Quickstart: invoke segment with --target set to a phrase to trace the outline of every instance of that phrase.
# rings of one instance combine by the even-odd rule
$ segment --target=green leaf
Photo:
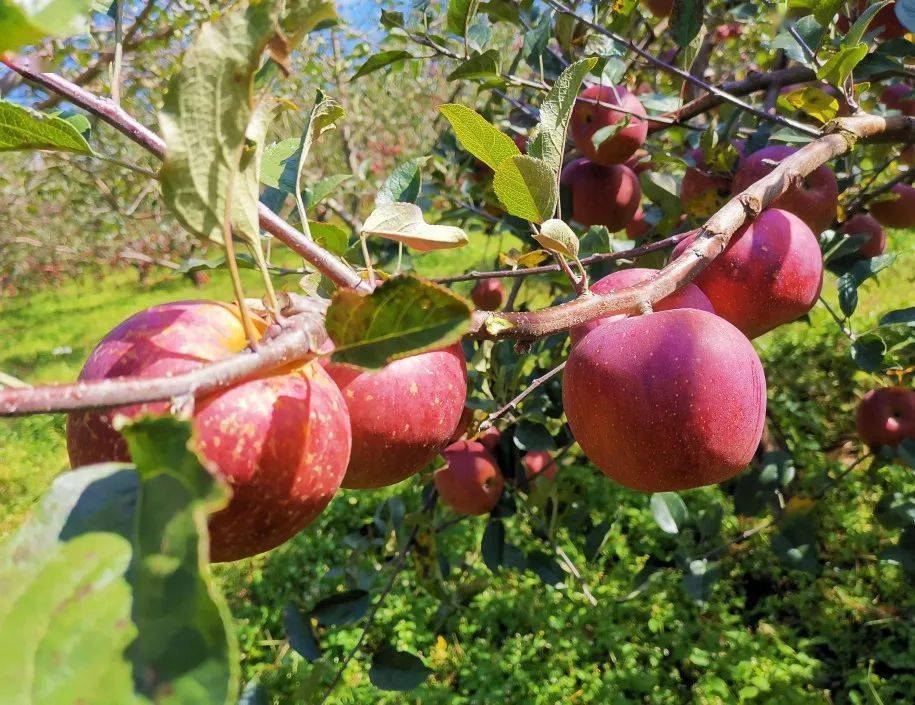
[[[775,553],[789,568],[803,571],[814,575],[818,573],[820,569],[813,525],[806,516],[798,516],[787,521],[780,532],[772,537],[772,546]]]
[[[293,192],[296,197],[300,220],[304,222],[307,218],[307,207],[302,197],[302,188],[301,179],[304,167],[312,146],[325,132],[335,129],[335,124],[345,116],[345,111],[339,103],[332,99],[327,98],[319,89],[316,94],[313,108],[303,130],[297,153],[297,163],[295,175],[295,186]]]
[[[481,554],[485,564],[489,570],[495,573],[502,568],[522,570],[526,567],[525,554],[517,547],[505,541],[505,527],[501,520],[490,518],[484,531],[481,541]]]
[[[593,133],[591,137],[591,141],[595,149],[599,149],[604,142],[613,137],[626,127],[630,126],[631,120],[630,116],[626,115],[623,120],[613,124],[604,126]]]
[[[266,688],[257,680],[251,680],[245,686],[239,698],[237,705],[270,705],[269,695]]]
[[[875,515],[882,525],[891,529],[904,528],[915,526],[915,497],[897,492],[885,494],[877,504]]]
[[[446,288],[423,280],[413,275],[401,275],[385,281],[369,295],[361,295],[348,288],[336,291],[327,313],[326,324],[328,333],[336,346],[332,357],[336,361],[374,368],[380,367],[390,361],[429,350],[443,348],[458,341],[469,327],[471,310],[467,302]]]
[[[520,151],[512,138],[501,132],[483,117],[473,110],[460,104],[446,104],[439,106],[439,110],[449,122],[462,148],[490,167],[495,170],[503,160],[511,156],[520,155]]]
[[[525,155],[517,155],[505,159],[496,167],[493,187],[497,196],[509,214],[540,224],[551,217],[555,209],[558,198],[558,189],[555,173],[545,161]]]
[[[583,79],[597,64],[597,58],[587,58],[575,62],[566,68],[551,87],[540,106],[540,116],[539,131],[528,147],[529,155],[543,160],[555,175],[559,173],[565,148],[568,123]]]
[[[848,273],[841,276],[837,281],[838,299],[840,309],[846,317],[852,316],[857,307],[858,302],[857,283],[852,275]]]
[[[879,320],[878,326],[886,326],[903,324],[909,326],[915,325],[915,307],[908,307],[910,308],[898,309],[890,312],[882,316]]]
[[[777,99],[777,106],[790,115],[799,109],[823,124],[837,117],[839,109],[839,103],[837,99],[819,88],[811,87],[807,87],[785,94],[779,95]]]
[[[534,573],[540,578],[543,583],[553,586],[560,584],[565,580],[565,574],[553,556],[541,551],[533,551],[527,554],[526,561],[526,568]]]
[[[271,144],[265,148],[261,159],[259,179],[261,183],[267,186],[280,189],[287,193],[294,193],[295,171],[295,166],[297,162],[297,154],[300,138],[289,138]]]
[[[373,655],[369,676],[371,683],[377,688],[388,691],[408,691],[417,687],[425,681],[432,672],[418,657],[410,653],[398,651],[387,645]]]
[[[88,29],[88,20],[92,10],[93,0],[57,0],[53,2],[37,2],[26,0],[0,0],[0,53],[39,43],[44,38],[50,36],[66,37],[86,33]]]
[[[282,620],[288,641],[292,649],[309,662],[315,661],[321,657],[320,647],[310,624],[302,615],[298,608],[293,603],[288,603],[284,608],[282,614]]]
[[[365,220],[362,230],[363,235],[372,235],[401,242],[419,251],[426,251],[464,246],[468,241],[466,233],[460,228],[455,226],[433,225],[426,222],[420,208],[414,204],[394,202],[378,206]]]
[[[92,150],[79,130],[67,119],[42,113],[4,100],[0,100],[0,152],[32,149],[65,151],[91,155]]]
[[[391,50],[377,53],[371,56],[359,67],[350,80],[355,80],[363,76],[370,74],[390,65],[401,62],[406,59],[410,59],[414,58],[410,52],[403,50]]]
[[[675,43],[682,48],[688,46],[701,30],[704,18],[705,6],[705,0],[675,0],[670,20],[670,32]]]
[[[697,603],[704,603],[709,600],[715,583],[720,578],[721,572],[719,564],[715,562],[711,562],[707,559],[690,560],[684,573],[682,585],[686,593]]]
[[[886,345],[882,338],[874,334],[867,334],[854,340],[850,348],[850,354],[852,359],[858,367],[866,371],[873,372],[881,370],[883,366],[883,358],[886,351]]]
[[[287,35],[288,43],[293,47],[297,45],[306,34],[332,26],[337,23],[338,17],[334,0],[287,0],[285,14],[282,20],[282,28]]]
[[[480,53],[475,53],[447,76],[448,81],[462,80],[479,81],[502,81],[499,66],[500,55],[497,50],[493,49]]]
[[[512,439],[514,444],[519,450],[526,451],[554,450],[556,446],[553,436],[550,432],[543,424],[527,419],[523,419],[515,427]]]
[[[192,233],[222,243],[228,186],[232,184],[232,225],[255,249],[260,245],[258,223],[258,166],[272,107],[267,102],[258,106],[255,101],[253,77],[258,68],[264,48],[277,31],[278,5],[271,0],[252,4],[244,4],[203,25],[182,60],[181,67],[171,79],[159,119],[166,145],[166,155],[161,174],[163,198],[180,220]]]
[[[376,196],[376,205],[381,205],[399,202],[415,203],[420,191],[422,180],[422,168],[428,160],[428,155],[406,161],[398,165],[390,174]]]
[[[793,28],[811,50],[816,53],[820,49],[827,34],[825,27],[817,22],[813,15],[807,15],[794,22]],[[808,66],[812,66],[806,52],[798,41],[783,27],[778,33],[771,45],[772,51],[779,49],[783,50],[791,59]]]
[[[348,248],[349,240],[349,234],[343,229],[336,225],[324,222],[309,221],[309,229],[315,243],[326,249],[335,255],[342,256]]]
[[[461,37],[465,37],[469,26],[478,9],[480,0],[449,0],[446,17],[446,30]]]
[[[871,21],[878,12],[888,5],[892,4],[894,0],[882,0],[884,1],[871,4],[865,10],[858,18],[842,40],[842,46],[856,46],[861,43]]]
[[[543,247],[552,250],[572,259],[577,259],[579,247],[579,239],[569,226],[561,220],[551,219],[544,222],[541,226],[538,233],[534,235],[534,239]]]
[[[840,7],[842,6],[844,0],[813,0],[812,5],[813,15],[817,22],[823,27],[828,28]]]
[[[351,623],[360,619],[366,614],[370,603],[370,595],[366,590],[355,589],[335,594],[318,602],[311,611],[311,615],[323,626],[336,626]]]
[[[674,492],[653,493],[650,502],[652,514],[656,522],[663,531],[670,534],[678,534],[688,517],[688,511],[685,504],[678,494]]]
[[[225,492],[189,449],[190,424],[169,417],[141,420],[122,430],[137,467],[114,464],[96,465],[60,475],[30,518],[0,551],[0,702],[36,705],[99,701],[128,704],[199,705],[234,702],[238,687],[238,655],[228,612],[210,577],[207,556],[206,515],[224,504]],[[40,674],[41,688],[22,675]]]
[[[321,202],[342,184],[347,181],[353,178],[350,174],[338,174],[325,177],[320,179],[309,186],[303,186],[301,192],[302,199],[306,208],[309,209]]]
[[[842,86],[855,67],[864,59],[868,52],[868,46],[863,43],[841,48],[826,61],[817,71],[818,78],[835,86]]]
[[[551,30],[554,13],[551,7],[542,12],[536,24],[528,31],[524,33],[524,57],[529,66],[530,66],[539,72],[541,65],[540,61],[547,49]]]

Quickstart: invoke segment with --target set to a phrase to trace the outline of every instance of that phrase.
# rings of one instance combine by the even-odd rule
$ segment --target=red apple
[[[901,152],[899,157],[901,161],[909,166],[915,166],[915,144],[907,147]]]
[[[327,370],[342,392],[349,411],[352,434],[352,451],[343,487],[355,489],[371,489],[395,484],[422,470],[448,443],[457,425],[464,408],[466,396],[466,367],[460,343],[445,349],[419,354],[389,363],[380,370],[365,370],[344,364],[330,363]]]
[[[340,486],[349,457],[350,439],[349,420],[343,398],[322,367],[312,362],[294,370],[250,380],[198,400],[192,417],[196,447],[212,468],[231,486],[232,496],[228,506],[210,517],[210,552],[212,561],[235,560],[271,549],[298,533],[322,511]],[[234,308],[210,301],[184,301],[157,306],[138,313],[111,331],[92,352],[81,373],[80,380],[96,380],[130,376],[145,378],[176,375],[243,350],[247,338]],[[156,402],[103,411],[72,412],[67,421],[67,444],[72,467],[98,462],[129,460],[126,444],[111,422],[117,414],[132,418],[148,413],[167,413],[169,402]]]
[[[652,230],[652,225],[646,219],[645,213],[640,205],[632,219],[626,226],[625,230],[627,237],[633,240],[639,240]]]
[[[489,451],[479,443],[470,441],[459,441],[445,449],[442,454],[448,464],[434,474],[434,481],[442,501],[456,513],[464,515],[481,515],[490,512],[498,502],[504,487],[504,481],[495,459]]]
[[[735,233],[727,248],[693,280],[708,297],[716,313],[736,326],[749,337],[753,338],[802,316],[810,310],[818,298],[823,278],[822,255],[816,238],[807,225],[792,213],[770,207]],[[673,260],[692,245],[697,235],[697,230],[677,245],[672,254]]]
[[[915,90],[911,85],[900,83],[888,86],[883,92],[881,96],[881,101],[885,104],[888,109],[897,110],[906,115],[911,116],[915,115]]]
[[[603,294],[638,285],[656,276],[658,270],[647,268],[629,268],[616,271],[595,282],[590,288],[593,293]],[[684,287],[654,304],[655,311],[683,308],[693,308],[714,313],[714,309],[709,299],[695,283],[687,283]],[[570,336],[573,343],[577,342],[592,330],[602,324],[625,318],[625,314],[621,314],[601,319],[593,320],[573,327],[570,331]]]
[[[603,166],[582,158],[569,163],[563,170],[561,176],[561,184],[571,191],[572,219],[586,226],[597,225],[604,225],[612,232],[620,230],[630,222],[638,209],[641,197],[641,189],[637,178],[631,169],[623,165]]]
[[[623,163],[644,143],[647,136],[648,122],[642,119],[647,114],[639,99],[624,86],[595,85],[589,87],[580,94],[571,114],[570,130],[574,143],[584,156],[594,162],[607,166]],[[605,127],[615,125],[627,119],[629,124],[601,143],[599,149],[595,148],[592,138],[597,131]],[[628,112],[624,113],[605,106],[608,105],[618,107]],[[592,101],[599,101],[605,105],[599,105]]]
[[[720,482],[740,472],[752,458],[760,440],[765,420],[766,386],[763,368],[751,344],[741,332],[719,316],[695,309],[676,309],[633,317],[594,329],[572,348],[563,375],[563,402],[572,434],[590,460],[609,477],[630,488],[651,492],[679,490]]]
[[[493,311],[500,308],[505,298],[505,291],[499,279],[483,279],[478,282],[471,291],[471,299],[476,307],[481,310],[488,311]]]
[[[464,437],[474,416],[474,410],[469,407],[465,407],[461,415],[457,425],[448,441],[449,445],[456,442]]]
[[[477,442],[479,443],[485,448],[492,453],[499,444],[501,437],[501,433],[496,427],[490,427],[478,435]]]
[[[907,184],[901,183],[894,186],[890,191],[895,197],[891,200],[876,200],[870,203],[870,212],[877,221],[884,226],[894,228],[908,228],[915,227],[915,188]]]
[[[858,253],[865,258],[871,258],[881,255],[885,251],[887,240],[884,230],[876,219],[867,214],[859,213],[845,222],[842,228],[842,232],[848,235],[867,235],[868,239],[860,246]]]
[[[524,466],[527,479],[531,480],[537,477],[543,477],[549,481],[553,481],[559,469],[555,461],[548,451],[530,451],[525,454],[522,459],[522,465]]]
[[[815,234],[819,234],[831,225],[836,216],[838,200],[838,186],[834,172],[826,166],[820,166],[803,180],[803,185],[791,186],[786,192],[771,203],[770,207],[792,212],[808,224]],[[734,179],[732,193],[737,194],[768,174],[775,168],[775,164],[769,162],[778,163],[798,150],[793,147],[774,145],[762,149],[740,160],[739,167]]]
[[[857,431],[862,440],[869,446],[897,446],[904,438],[915,438],[915,391],[901,387],[888,387],[869,391],[862,399],[857,409],[856,420]]]
[[[642,4],[656,17],[667,17],[671,15],[674,3],[674,0],[642,0]]]

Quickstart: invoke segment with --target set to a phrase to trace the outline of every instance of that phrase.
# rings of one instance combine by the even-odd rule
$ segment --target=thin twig
[[[549,380],[564,369],[566,363],[562,362],[540,377],[536,379],[518,395],[501,407],[487,416],[478,428],[477,435],[489,429],[493,425],[496,420],[508,412],[513,410],[517,410],[518,406],[524,399]]]

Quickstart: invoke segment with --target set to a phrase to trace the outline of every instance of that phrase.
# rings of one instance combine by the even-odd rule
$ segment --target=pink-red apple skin
[[[625,231],[628,237],[633,240],[640,239],[650,232],[653,226],[647,220],[643,209],[639,206],[629,223],[625,226]]]
[[[459,441],[445,449],[442,454],[448,464],[434,474],[434,482],[442,501],[456,513],[464,515],[482,515],[491,511],[498,502],[504,487],[504,479],[492,454],[482,444],[472,441]]]
[[[624,86],[595,85],[587,88],[579,95],[572,112],[570,123],[570,130],[574,143],[584,156],[593,162],[607,166],[624,163],[644,143],[647,136],[648,124],[643,118],[647,114],[639,99]],[[626,119],[630,121],[628,125],[601,143],[599,149],[595,149],[592,138],[598,130],[611,125],[615,125]],[[623,109],[625,113],[589,101],[596,101]]]
[[[477,441],[479,443],[490,452],[493,452],[499,444],[501,437],[501,432],[493,426],[479,434]]]
[[[907,184],[902,183],[894,185],[891,190],[892,200],[875,200],[870,203],[870,214],[883,226],[894,228],[910,228],[915,227],[915,188]]]
[[[488,311],[493,311],[500,308],[505,298],[505,291],[503,286],[498,279],[483,279],[476,284],[471,292],[471,299],[476,307],[481,310]]]
[[[542,477],[549,481],[554,481],[559,468],[555,461],[548,451],[529,451],[522,457],[522,463],[528,480],[532,480],[536,477]]]
[[[464,437],[474,416],[474,410],[469,407],[465,407],[461,414],[457,425],[447,443],[449,445],[456,442]]]
[[[561,175],[561,184],[571,190],[572,219],[586,226],[603,225],[613,232],[623,229],[633,218],[639,207],[641,196],[641,190],[638,179],[632,170],[623,165],[603,166],[582,158],[567,164]]]
[[[681,490],[720,482],[740,472],[750,462],[761,438],[765,418],[766,384],[762,366],[749,340],[731,324],[714,314],[694,309],[676,309],[633,317],[594,329],[573,347],[564,370],[563,401],[571,432],[587,457],[609,477],[628,488],[649,492]]]
[[[869,391],[862,399],[857,409],[856,420],[858,435],[868,446],[896,446],[903,440],[907,438],[915,439],[915,391],[901,387],[887,387]]]
[[[467,389],[466,366],[459,343],[445,349],[423,353],[392,362],[378,370],[366,370],[343,364],[329,363],[327,370],[342,392],[349,411],[352,434],[352,451],[343,487],[355,489],[378,488],[398,483],[423,469],[448,444],[464,410]]]
[[[793,213],[803,220],[816,235],[830,227],[836,216],[838,200],[838,185],[834,172],[826,166],[820,166],[803,180],[803,185],[793,186],[771,203],[769,207],[785,210]],[[774,145],[762,149],[741,159],[733,182],[732,193],[737,194],[771,172],[776,166],[768,162],[780,162],[797,151],[794,147]]]
[[[604,294],[641,284],[657,275],[658,270],[647,268],[629,268],[616,271],[595,282],[590,288],[593,293]],[[693,308],[714,313],[714,308],[709,299],[697,285],[691,282],[677,291],[654,304],[655,311],[683,308]],[[580,324],[570,329],[570,336],[573,343],[577,342],[593,329],[600,325],[625,318],[625,314],[621,314]]]
[[[860,246],[858,253],[865,258],[871,258],[881,255],[885,250],[887,242],[886,235],[881,225],[872,215],[860,213],[855,215],[845,222],[842,228],[842,232],[849,235],[867,235],[868,239]]]
[[[710,300],[716,314],[729,321],[752,339],[783,324],[793,321],[807,313],[817,301],[823,282],[822,255],[816,238],[808,226],[794,214],[780,209],[770,208],[735,233],[725,250],[693,280]],[[679,243],[671,257],[676,258],[695,242],[698,230]]]
[[[309,363],[295,370],[251,380],[197,400],[192,419],[195,443],[203,458],[231,486],[230,504],[210,518],[210,556],[213,561],[235,560],[274,548],[304,528],[324,509],[340,486],[349,457],[350,435],[347,408],[339,391],[320,365]],[[240,351],[247,344],[243,328],[232,307],[209,301],[184,301],[157,306],[138,313],[111,331],[89,356],[79,379],[96,380],[128,376],[145,378],[179,374]],[[167,401],[106,410],[70,413],[67,425],[67,444],[72,467],[113,460],[129,461],[126,444],[111,422],[117,414],[131,419],[145,413],[167,413]]]
[[[881,100],[889,110],[899,110],[902,114],[910,116],[915,115],[915,89],[911,86],[906,84],[899,83],[888,86],[881,95]]]

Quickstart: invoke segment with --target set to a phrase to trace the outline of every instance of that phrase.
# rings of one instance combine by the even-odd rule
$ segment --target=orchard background
[[[871,449],[856,432],[855,411],[867,391],[892,385],[912,391],[915,203],[903,204],[881,252],[861,252],[866,239],[843,225],[856,213],[893,207],[891,188],[912,183],[914,6],[911,2],[528,2],[269,2],[216,5],[165,1],[104,5],[68,0],[44,8],[0,0],[0,165],[0,412],[0,449],[0,703],[346,703],[379,702],[465,703],[866,703],[915,702],[915,439]],[[489,425],[502,431],[494,451],[506,487],[484,516],[459,515],[433,488],[441,457],[404,482],[376,490],[342,489],[309,527],[272,551],[231,563],[208,564],[205,516],[220,503],[221,487],[187,448],[194,389],[167,392],[175,416],[126,427],[136,467],[104,465],[68,474],[65,411],[124,399],[81,396],[46,384],[74,381],[96,344],[124,319],[153,305],[185,299],[234,300],[240,283],[256,316],[273,314],[257,262],[262,249],[287,322],[250,357],[266,357],[284,340],[297,360],[322,352],[324,305],[333,296],[326,327],[338,350],[377,366],[394,356],[464,339],[472,438]],[[745,471],[715,486],[652,494],[628,489],[603,475],[576,444],[563,412],[561,364],[569,357],[568,320],[529,336],[521,316],[471,313],[475,272],[550,267],[527,276],[504,276],[499,306],[523,315],[575,299],[583,259],[592,283],[618,268],[665,267],[677,234],[701,227],[705,260],[763,207],[823,163],[837,175],[838,206],[816,235],[827,272],[810,313],[753,340],[767,378],[766,424],[759,448]],[[575,96],[588,85],[628,87],[648,113],[648,136],[631,165],[639,186],[613,230],[592,224],[573,198],[533,172],[485,166],[500,131],[540,163],[573,163],[584,144],[565,135]],[[811,146],[786,169],[776,169],[748,201],[730,187],[741,158],[769,145]],[[646,285],[610,299],[601,313],[639,313],[662,297]],[[393,202],[417,203],[424,219],[389,228],[365,225]],[[407,292],[387,300],[389,316],[357,314],[384,291],[365,284],[391,275]],[[528,478],[521,459],[541,450],[556,458],[558,472]],[[212,176],[213,200],[175,197],[196,173]],[[713,186],[688,199],[683,177],[698,168],[711,174]],[[641,118],[625,116],[590,142],[597,151]],[[232,283],[222,236],[234,227],[239,280]],[[271,101],[272,120],[260,135],[252,97]],[[624,199],[619,184],[584,204],[610,207]],[[680,267],[665,281],[678,289],[698,272]],[[253,194],[283,220],[259,221]],[[437,302],[423,321],[416,313],[418,300]],[[242,65],[241,80],[219,83]]]

